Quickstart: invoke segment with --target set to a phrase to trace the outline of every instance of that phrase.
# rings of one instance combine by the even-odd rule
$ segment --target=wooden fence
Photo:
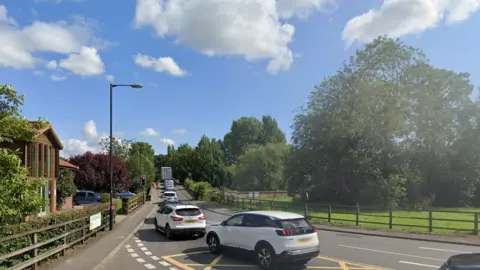
[[[87,238],[94,235],[99,231],[105,229],[109,223],[109,210],[98,212],[102,213],[101,217],[101,225],[90,231],[90,216],[83,217],[51,225],[41,228],[35,229],[22,233],[0,238],[0,245],[3,250],[7,250],[6,254],[0,254],[0,269],[18,270],[28,268],[37,269],[38,263],[46,259],[56,256],[64,254],[65,250],[77,244],[84,243]],[[8,245],[14,243],[16,247],[21,247],[18,249],[12,248]]]
[[[459,233],[477,235],[479,234],[479,212],[436,210],[387,209],[389,210],[368,207],[332,205],[309,203],[298,203],[242,198],[238,198],[226,196],[224,197],[218,197],[213,199],[240,209],[257,210],[279,210],[299,213],[305,216],[313,223],[330,223],[352,225],[366,227],[396,229],[411,231],[440,232]]]
[[[142,193],[138,193],[138,194],[132,197],[130,197],[122,198],[122,208],[125,214],[127,215],[133,212],[140,207],[145,204],[146,199],[143,192]]]

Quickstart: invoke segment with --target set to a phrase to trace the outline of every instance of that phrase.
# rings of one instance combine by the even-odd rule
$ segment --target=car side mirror
[[[226,225],[226,221],[222,221],[220,224],[221,226],[225,226]]]

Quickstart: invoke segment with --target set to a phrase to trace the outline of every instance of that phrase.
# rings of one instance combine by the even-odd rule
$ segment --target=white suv
[[[266,269],[273,269],[277,263],[286,263],[305,264],[313,258],[318,257],[320,250],[316,228],[311,225],[303,216],[293,213],[277,211],[250,211],[236,214],[219,224],[209,225],[206,230],[207,234],[206,241],[209,248],[212,253],[217,254],[221,253],[222,247],[227,247],[238,248],[254,252],[256,260],[261,268]]]
[[[164,200],[169,201],[178,201],[179,199],[177,193],[174,191],[165,191],[163,195],[164,199]]]
[[[171,239],[173,235],[182,234],[186,234],[197,235],[198,238],[204,237],[206,226],[206,219],[202,212],[198,207],[193,205],[171,204],[165,204],[163,205],[159,205],[154,222],[157,230],[164,232],[167,239]]]

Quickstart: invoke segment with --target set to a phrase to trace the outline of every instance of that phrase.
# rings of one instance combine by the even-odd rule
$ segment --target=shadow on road
[[[141,241],[146,242],[172,242],[189,241],[193,241],[197,239],[197,237],[189,236],[191,235],[185,236],[175,236],[170,240],[166,239],[165,235],[161,232],[157,230],[154,228],[143,228],[145,229],[138,230],[135,234],[135,236],[139,238]],[[149,218],[145,220],[145,224],[154,224],[154,218]]]

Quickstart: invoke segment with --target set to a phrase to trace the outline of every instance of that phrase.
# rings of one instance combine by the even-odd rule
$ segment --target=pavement
[[[84,245],[75,247],[74,249],[67,251],[65,255],[42,266],[41,269],[68,270],[100,269],[103,262],[112,257],[111,255],[116,248],[122,246],[124,242],[132,236],[134,231],[138,230],[139,226],[143,226],[146,217],[152,213],[152,211],[156,209],[158,200],[158,190],[152,188],[152,201],[146,203],[138,209],[131,215],[117,215],[113,230],[110,232],[101,232],[95,237],[89,238]],[[126,268],[122,267],[118,269],[136,269],[134,268]]]
[[[393,269],[404,270],[438,269],[447,258],[455,254],[464,253],[478,252],[478,247],[458,244],[433,243],[431,242],[388,238],[375,236],[319,230],[318,237],[321,244],[321,252],[319,257],[314,259],[306,266],[298,269],[312,269],[367,270]],[[209,253],[204,238],[178,237],[173,240],[167,240],[162,233],[155,230],[153,222],[155,212],[151,212],[151,214],[132,236],[129,240],[122,244],[115,253],[110,255],[110,260],[103,265],[101,269],[113,270],[124,269],[199,270],[223,269],[227,270],[236,269],[240,270],[253,269],[258,269],[251,260],[251,256],[237,252],[233,253],[227,252],[219,256],[215,256]],[[204,204],[197,202],[202,208],[208,224],[220,222],[235,212],[223,206],[211,204],[206,209]],[[197,203],[190,200],[189,194],[178,185],[178,192],[181,200],[189,200],[189,203]],[[288,270],[294,267],[287,267]]]

